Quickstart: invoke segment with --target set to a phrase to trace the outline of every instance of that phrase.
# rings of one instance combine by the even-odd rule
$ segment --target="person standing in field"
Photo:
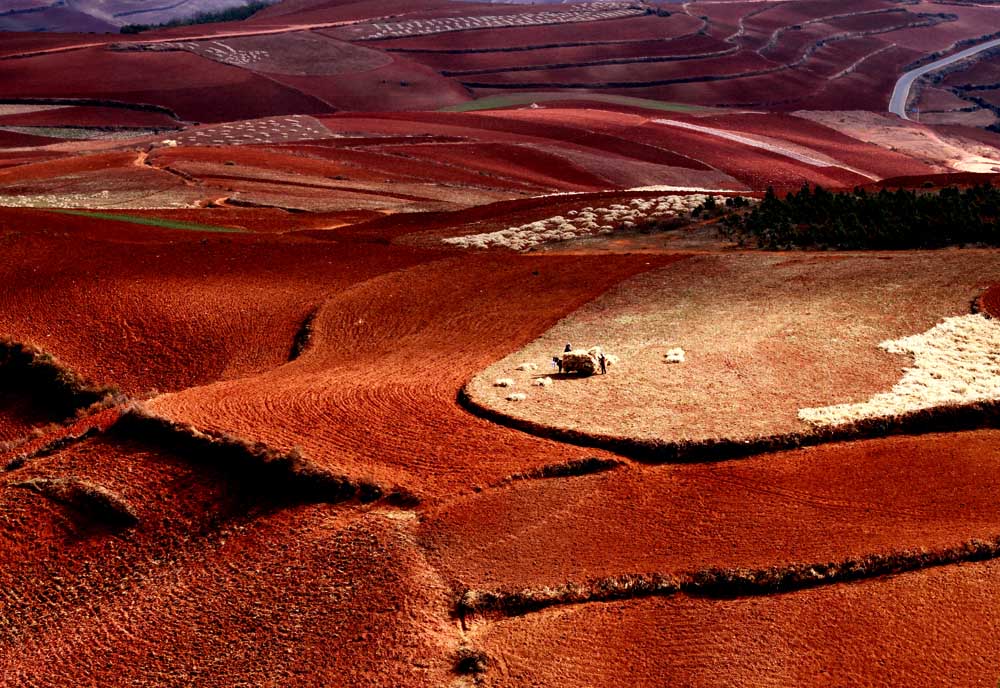
[[[605,354],[601,352],[598,359],[599,361],[601,373],[602,375],[606,374],[606,366],[607,360]]]
[[[552,359],[553,364],[558,368],[558,371],[561,375],[563,367],[562,359],[558,356],[554,356]]]
[[[572,349],[571,345],[570,343],[566,343],[564,350],[564,353],[570,352]]]

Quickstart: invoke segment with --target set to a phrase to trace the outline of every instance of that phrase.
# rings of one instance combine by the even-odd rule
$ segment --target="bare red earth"
[[[992,318],[1000,319],[1000,284],[989,287],[980,298],[979,306],[982,312]]]
[[[1000,535],[1000,519],[995,518],[989,505],[999,484],[1000,453],[995,449],[1000,433],[987,431],[979,433],[891,439],[835,445],[717,464],[644,468],[625,468],[588,477],[518,481],[454,501],[426,522],[422,535],[445,575],[459,587],[512,590],[577,583],[627,572],[679,575],[712,567],[763,569],[775,566],[843,561],[850,557],[920,548],[937,549],[971,539],[988,539]],[[896,476],[890,485],[883,479],[886,475]]]
[[[992,659],[1000,650],[1000,628],[992,611],[998,595],[996,562],[942,568],[780,595],[730,599],[710,599],[683,596],[579,605],[473,627],[466,642],[489,655],[492,666],[483,683],[492,686],[626,685],[648,687],[675,685],[702,687],[728,685],[741,687],[878,685],[887,686],[994,685],[998,671]]]

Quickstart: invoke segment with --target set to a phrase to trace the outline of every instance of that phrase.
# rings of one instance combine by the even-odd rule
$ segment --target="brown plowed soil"
[[[413,519],[404,512],[351,512],[328,506],[280,507],[237,476],[135,443],[113,440],[90,442],[8,473],[0,490],[0,537],[2,541],[0,601],[5,611],[0,652],[0,683],[56,686],[97,682],[104,684],[293,685],[441,685],[455,641],[447,626],[447,596],[412,542]],[[139,524],[124,531],[111,531],[86,514],[10,483],[69,475],[114,492],[134,509]]]
[[[437,261],[364,282],[327,300],[315,321],[313,343],[300,359],[256,377],[201,387],[159,397],[151,403],[156,412],[196,426],[230,432],[279,447],[301,446],[314,461],[355,474],[368,472],[387,483],[402,483],[438,498],[527,468],[580,456],[578,449],[504,430],[464,412],[454,403],[461,385],[484,363],[537,336],[555,321],[629,275],[672,259],[636,256],[551,258],[481,254]]]
[[[943,685],[994,686],[998,672],[993,658],[1000,652],[1000,625],[994,612],[999,593],[1000,564],[992,562],[928,570],[893,577],[767,597],[715,600],[686,597],[627,601],[562,608],[473,628],[467,641],[491,656],[491,667],[483,683],[490,686],[637,686],[652,688],[666,685],[759,687],[806,686],[909,686],[930,688]]]
[[[446,578],[459,588],[516,590],[552,586],[629,573],[685,574],[713,567],[764,569],[776,566],[844,561],[852,557],[917,548],[942,548],[975,538],[986,539],[1000,535],[1000,519],[990,505],[1000,484],[1000,431],[889,439],[832,445],[715,464],[623,468],[595,475],[563,479],[523,480],[458,499],[428,517],[421,536]]]
[[[0,330],[15,340],[35,343],[94,381],[120,385],[127,393],[165,391],[263,372],[286,362],[296,332],[310,310],[351,284],[425,260],[430,254],[413,249],[378,251],[367,245],[272,238],[251,235],[195,233],[28,210],[4,210],[1,240],[7,258],[0,267],[0,280],[7,286],[0,295]]]
[[[981,295],[979,306],[981,311],[992,318],[1000,318],[1000,285],[992,285]]]

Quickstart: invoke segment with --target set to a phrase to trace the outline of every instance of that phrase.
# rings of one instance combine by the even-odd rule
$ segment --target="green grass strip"
[[[125,222],[142,225],[152,226],[169,229],[219,233],[250,233],[245,230],[234,228],[176,221],[162,218],[134,216],[125,214],[120,214],[64,209],[45,208],[46,211],[70,215]]]
[[[672,112],[686,112],[711,110],[711,108],[634,97],[595,93],[578,94],[556,91],[552,92],[534,92],[489,96],[442,108],[442,112],[467,112],[494,109],[541,102],[558,101],[581,101],[586,100]]]

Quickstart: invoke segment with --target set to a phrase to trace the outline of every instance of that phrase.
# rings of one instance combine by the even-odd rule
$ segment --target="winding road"
[[[906,113],[906,104],[908,100],[911,87],[916,80],[927,74],[988,49],[1000,46],[1000,38],[976,45],[907,72],[898,79],[894,87],[889,104],[889,111],[906,120],[910,119]]]

